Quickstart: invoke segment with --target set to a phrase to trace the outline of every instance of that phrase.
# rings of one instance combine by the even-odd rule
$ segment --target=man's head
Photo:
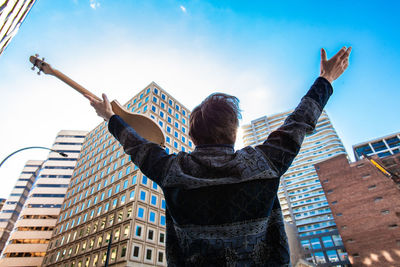
[[[192,111],[190,118],[190,125],[189,134],[195,144],[195,145],[212,144],[234,144],[235,142],[237,129],[239,125],[239,120],[241,117],[239,106],[239,100],[233,96],[221,93],[214,93],[209,96],[199,105]]]

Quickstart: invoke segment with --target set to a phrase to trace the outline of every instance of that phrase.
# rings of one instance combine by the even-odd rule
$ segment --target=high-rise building
[[[166,222],[165,213],[165,202],[160,187],[143,175],[124,152],[117,140],[108,132],[107,123],[103,122],[90,132],[84,142],[61,213],[51,239],[43,265],[48,266],[103,266],[108,256],[109,264],[116,266],[166,266],[165,249],[165,226]],[[128,110],[149,116],[164,129],[166,136],[166,152],[171,153],[176,153],[180,151],[191,151],[193,147],[188,135],[189,110],[153,82],[124,105]]]
[[[354,144],[353,149],[356,160],[360,160],[363,156],[363,154],[367,156],[371,156],[376,155],[381,158],[384,157],[395,154],[400,152],[400,133],[396,133],[386,136],[382,137],[355,145]]]
[[[350,263],[354,266],[398,266],[400,261],[400,188],[398,182],[390,176],[400,175],[400,154],[380,158],[374,156],[373,160],[379,164],[380,168],[367,158],[352,163],[342,154],[315,165],[337,224],[338,229],[343,239],[346,250],[349,254]],[[390,171],[390,175],[385,171]]]
[[[84,139],[87,133],[83,131],[76,131],[62,130],[57,135],[54,143],[52,147],[54,151],[66,153],[69,157],[63,157],[59,154],[55,152],[50,152],[48,158],[41,165],[36,174],[31,174],[35,179],[31,189],[26,191],[27,200],[20,207],[21,211],[18,219],[9,238],[0,261],[0,266],[40,266],[44,258],[48,244],[63,202]]]
[[[0,252],[2,252],[18,218],[21,211],[34,182],[38,172],[43,162],[44,161],[39,161],[29,160],[25,165],[9,197],[6,201],[0,214]]]
[[[27,15],[34,4],[36,0],[9,0],[5,1],[1,1],[0,4],[0,56],[6,48],[9,43],[12,39],[17,33],[22,23]]]
[[[319,119],[314,132],[306,136],[298,156],[294,160],[287,172],[282,176],[278,194],[284,218],[286,221],[294,223],[297,227],[302,245],[307,252],[307,260],[315,263],[319,266],[335,266],[348,264],[347,254],[345,251],[327,200],[314,167],[316,163],[339,154],[346,154],[344,147],[330,121],[325,111],[323,111]],[[252,121],[251,123],[242,127],[244,144],[254,146],[260,144],[265,141],[269,134],[283,124],[284,120],[293,111],[289,111],[269,116],[265,116]]]

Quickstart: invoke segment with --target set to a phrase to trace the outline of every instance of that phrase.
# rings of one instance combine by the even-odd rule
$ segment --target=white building
[[[55,152],[50,152],[48,158],[41,164],[39,169],[35,174],[34,182],[31,189],[27,191],[26,196],[27,198],[12,231],[9,238],[0,261],[0,266],[40,266],[44,258],[52,232],[57,221],[71,178],[83,142],[87,132],[81,131],[72,131],[64,130],[59,132],[52,147],[54,151],[66,153],[69,157],[63,157],[59,154]]]
[[[347,263],[347,257],[332,214],[317,174],[314,167],[314,164],[340,154],[346,154],[345,149],[341,141],[331,123],[325,111],[324,111],[319,119],[314,132],[306,137],[299,153],[286,173],[282,176],[278,195],[285,221],[294,223],[297,227],[302,244],[308,253],[308,261],[323,264],[322,266],[334,266]],[[244,144],[254,146],[265,141],[269,134],[283,124],[284,120],[292,112],[290,111],[267,116],[261,117],[242,127]]]

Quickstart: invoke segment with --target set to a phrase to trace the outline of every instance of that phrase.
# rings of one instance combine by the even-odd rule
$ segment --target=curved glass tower
[[[307,253],[307,259],[322,266],[334,266],[348,264],[347,255],[345,251],[332,214],[314,166],[318,162],[324,161],[328,158],[341,154],[346,154],[345,148],[332,125],[328,116],[324,110],[313,133],[306,136],[301,149],[291,166],[282,178],[278,194],[283,214],[285,220],[296,225],[299,233],[301,242]],[[243,141],[245,146],[254,146],[265,141],[269,134],[283,124],[284,120],[293,111],[289,111],[268,116],[264,116],[252,121],[250,124],[242,126],[243,134]]]

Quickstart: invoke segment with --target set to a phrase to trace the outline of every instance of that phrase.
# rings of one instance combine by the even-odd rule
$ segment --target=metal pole
[[[112,236],[112,232],[111,230],[110,237],[108,244],[106,256],[105,267],[108,267],[109,258],[110,248],[111,250]]]
[[[68,157],[68,155],[62,152],[59,152],[55,150],[49,148],[38,146],[34,146],[30,147],[26,147],[13,152],[4,159],[3,160],[0,164],[0,168],[6,160],[15,154],[21,151],[29,149],[44,149],[49,150],[53,152],[55,152],[59,154],[64,157]]]

